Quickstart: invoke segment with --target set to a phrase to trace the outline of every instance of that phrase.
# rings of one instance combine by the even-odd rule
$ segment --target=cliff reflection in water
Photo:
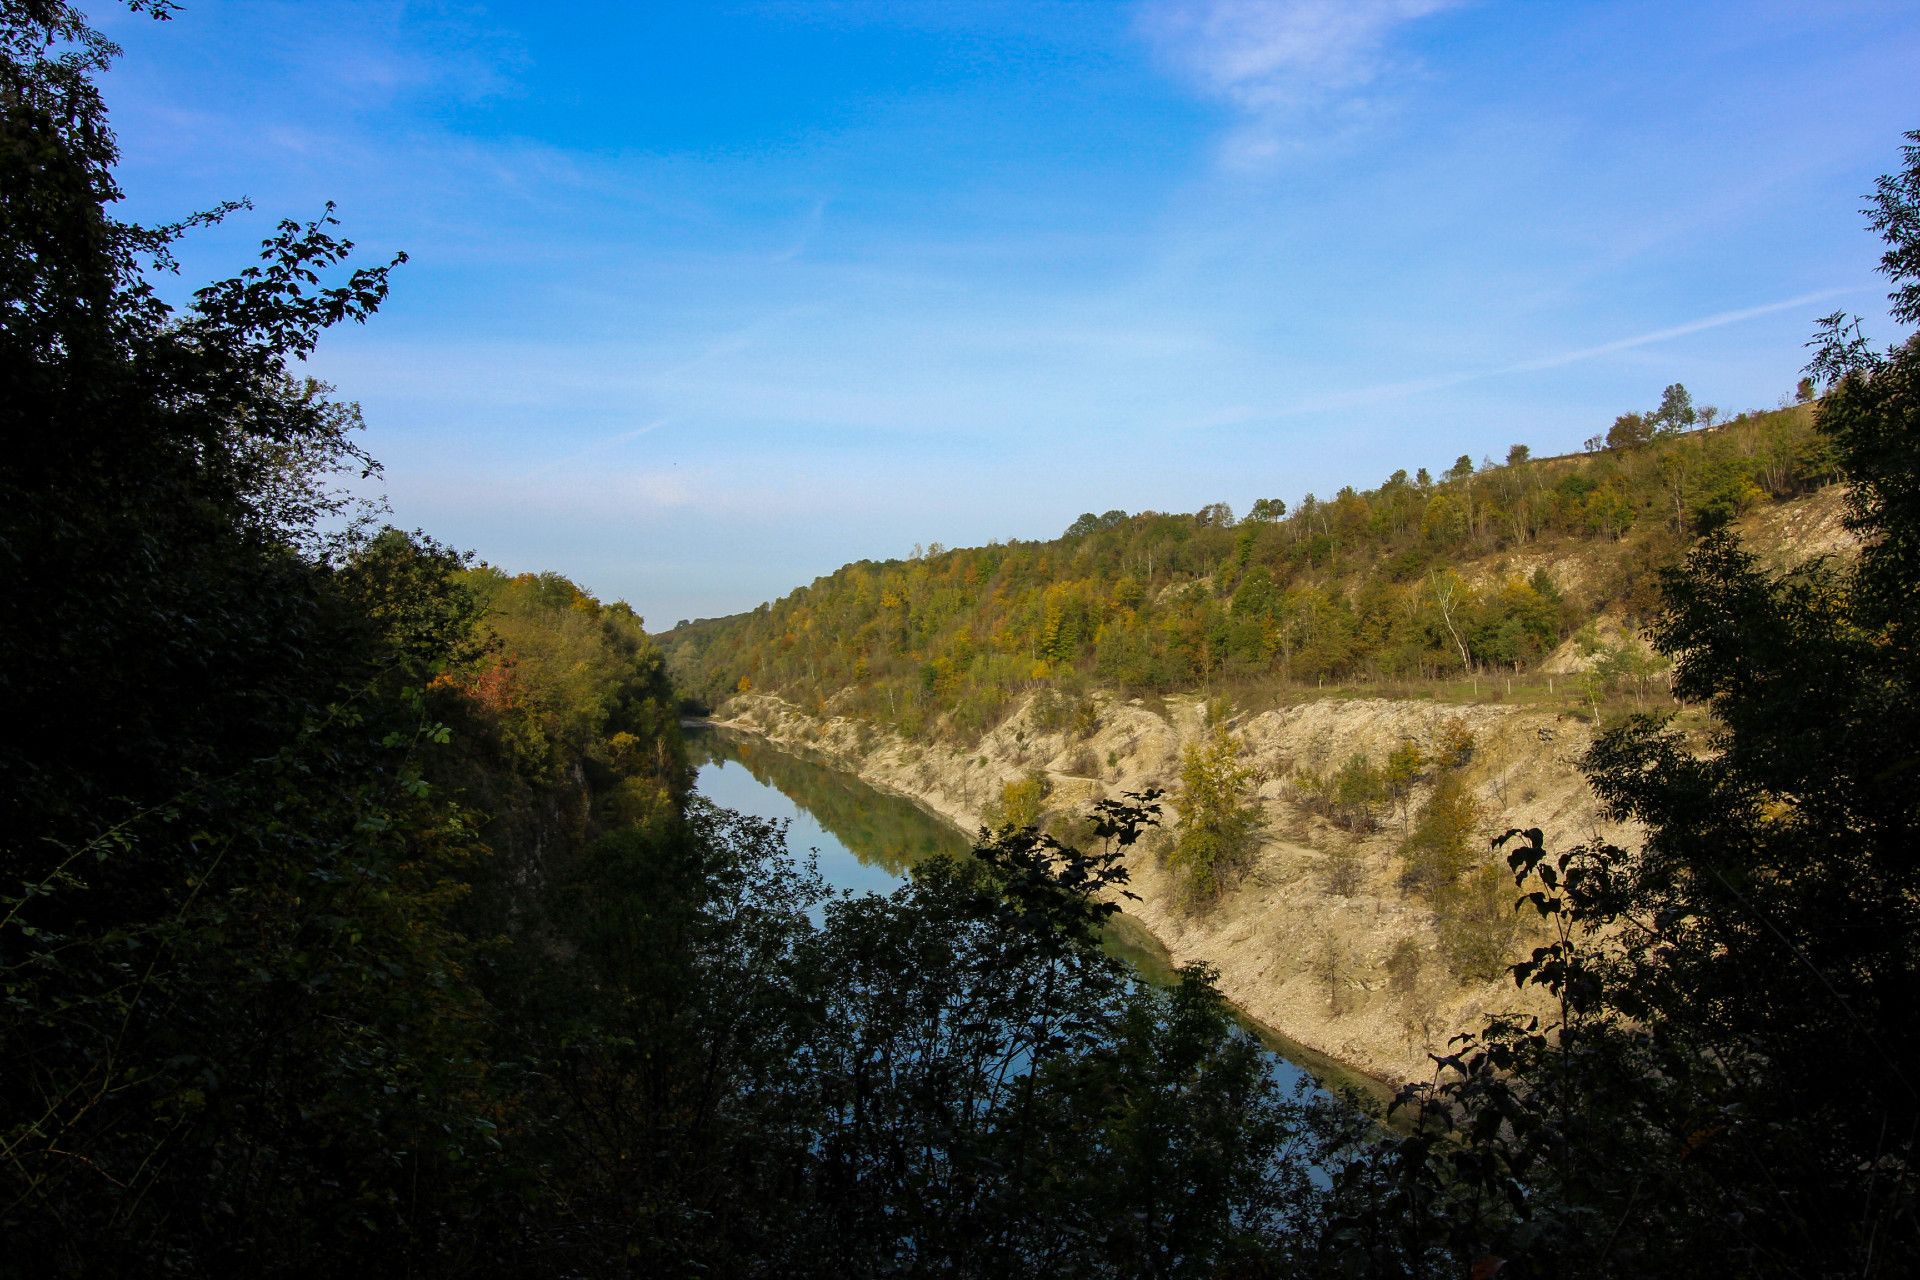
[[[690,753],[700,772],[699,790],[716,803],[769,817],[788,816],[762,807],[724,782],[724,765],[737,763],[760,785],[782,795],[863,864],[884,870],[894,880],[904,879],[910,866],[938,853],[965,854],[973,842],[939,818],[904,797],[879,791],[849,774],[723,729],[703,728],[688,733]],[[822,872],[835,886],[854,889],[885,888],[862,876],[859,883],[843,883],[828,864],[832,849],[822,847]],[[794,831],[792,844],[806,848],[805,833]]]
[[[700,771],[698,789],[715,803],[762,817],[785,818],[792,823],[788,841],[795,850],[816,849],[821,873],[836,889],[886,892],[903,880],[912,865],[937,853],[965,854],[974,842],[942,819],[904,797],[876,789],[843,770],[812,761],[752,737],[710,726],[688,730],[689,753]],[[1134,919],[1121,914],[1110,918],[1103,939],[1104,947],[1155,983],[1170,985],[1175,975],[1163,947]],[[733,772],[736,765],[752,779],[751,784]]]
[[[697,789],[715,804],[759,817],[789,821],[788,844],[794,851],[816,850],[820,875],[836,889],[887,893],[904,881],[911,866],[938,853],[965,854],[974,842],[949,823],[901,795],[878,790],[851,774],[748,735],[710,726],[697,726],[686,732],[690,757],[699,770]],[[1350,1086],[1385,1099],[1392,1095],[1384,1087],[1254,1021],[1246,1020],[1245,1026],[1275,1052],[1274,1069],[1291,1079],[1303,1068],[1329,1084]],[[1165,947],[1135,919],[1123,913],[1110,917],[1102,939],[1104,948],[1155,985],[1171,985],[1177,977]]]

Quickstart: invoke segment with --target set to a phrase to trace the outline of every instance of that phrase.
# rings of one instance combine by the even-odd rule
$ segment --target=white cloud
[[[1139,12],[1139,27],[1177,73],[1207,94],[1238,106],[1245,118],[1224,143],[1223,157],[1234,164],[1258,163],[1278,155],[1292,139],[1292,129],[1312,115],[1317,126],[1345,122],[1369,109],[1372,91],[1394,64],[1388,48],[1395,33],[1410,22],[1460,5],[1464,0],[1146,0]]]

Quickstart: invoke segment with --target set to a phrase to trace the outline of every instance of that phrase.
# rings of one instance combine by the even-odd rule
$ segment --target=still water
[[[939,853],[963,854],[973,842],[947,822],[905,797],[877,790],[849,774],[775,747],[762,739],[705,726],[688,732],[689,749],[699,767],[697,790],[716,805],[759,817],[785,820],[790,849],[816,852],[820,874],[834,889],[885,893],[902,884],[914,863]],[[1308,1073],[1328,1085],[1346,1085],[1377,1093],[1375,1084],[1249,1020],[1245,1025],[1274,1052],[1273,1071],[1288,1086]],[[1175,974],[1165,950],[1137,921],[1122,915],[1113,918],[1104,941],[1108,951],[1128,961],[1148,981],[1168,985]]]

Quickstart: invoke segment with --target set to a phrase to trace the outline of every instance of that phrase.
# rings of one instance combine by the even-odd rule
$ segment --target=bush
[[[989,827],[995,830],[1018,830],[1038,827],[1044,811],[1045,801],[1051,790],[1050,783],[1043,773],[1035,771],[1020,779],[1003,784],[998,801],[989,805],[986,815]]]
[[[1472,868],[1440,892],[1435,903],[1443,956],[1454,976],[1471,981],[1491,981],[1501,976],[1512,958],[1509,953],[1517,930],[1510,882],[1500,869],[1490,863]]]
[[[1361,880],[1360,860],[1356,850],[1344,844],[1327,852],[1326,891],[1338,897],[1349,897],[1358,891]]]
[[[1401,843],[1402,883],[1437,906],[1473,863],[1478,826],[1482,819],[1481,808],[1457,773],[1447,772],[1437,780],[1434,791],[1410,835]]]
[[[1183,756],[1180,787],[1171,800],[1180,817],[1173,845],[1165,857],[1180,879],[1187,905],[1204,905],[1218,898],[1251,861],[1260,827],[1259,810],[1250,800],[1255,771],[1239,761],[1242,743],[1217,724],[1206,740],[1189,746]]]
[[[1375,769],[1363,753],[1354,753],[1331,780],[1330,799],[1336,819],[1347,831],[1358,832],[1372,831],[1377,825],[1373,809],[1387,798],[1386,781],[1382,771]]]
[[[1323,776],[1313,771],[1301,769],[1294,772],[1294,781],[1304,794],[1306,807],[1349,832],[1364,833],[1378,829],[1375,807],[1390,798],[1387,771],[1374,767],[1363,753],[1355,753],[1332,775]]]

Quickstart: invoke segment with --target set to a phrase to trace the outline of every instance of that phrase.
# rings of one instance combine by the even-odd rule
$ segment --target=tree
[[[1003,784],[997,805],[989,816],[991,824],[995,829],[1019,830],[1038,826],[1050,788],[1046,774],[1036,771],[1022,778]]]
[[[1599,739],[1586,761],[1591,780],[1616,819],[1640,823],[1646,839],[1633,851],[1599,843],[1550,857],[1538,832],[1515,833],[1510,865],[1554,938],[1513,971],[1560,1002],[1553,1026],[1497,1022],[1450,1059],[1452,1104],[1473,1150],[1454,1164],[1488,1192],[1523,1186],[1541,1212],[1511,1244],[1531,1273],[1904,1274],[1920,1245],[1920,1195],[1909,1172],[1920,1163],[1920,1025],[1910,1014],[1920,963],[1920,533],[1920,340],[1875,353],[1844,315],[1824,320],[1808,376],[1827,388],[1816,417],[1849,479],[1848,522],[1862,542],[1857,561],[1818,559],[1783,570],[1767,566],[1724,529],[1709,533],[1663,581],[1663,604],[1650,632],[1655,650],[1673,662],[1675,696],[1710,713],[1703,751],[1661,717],[1637,717]],[[1907,319],[1920,262],[1920,146],[1905,148],[1906,169],[1878,186],[1872,221],[1891,247],[1883,262]],[[1597,1251],[1592,1224],[1632,1220],[1634,1233],[1611,1230]]]
[[[1869,224],[1887,243],[1879,268],[1895,285],[1890,313],[1898,323],[1920,324],[1920,129],[1905,134],[1904,168],[1879,178],[1868,209]]]
[[[370,310],[385,276],[338,295],[320,274],[345,251],[321,223],[284,225],[240,286],[209,288],[186,318],[155,308],[138,276],[102,280],[81,261],[6,255],[46,276],[3,311],[44,321],[5,326],[6,413],[22,444],[6,457],[0,536],[39,613],[0,620],[9,706],[7,828],[0,846],[0,1102],[0,1221],[11,1267],[50,1273],[285,1271],[323,1255],[353,1269],[471,1269],[489,1214],[478,1207],[511,1180],[522,1207],[541,1198],[527,1179],[501,1177],[501,1118],[525,1093],[490,1088],[485,1064],[513,1057],[488,1041],[496,1014],[475,978],[502,950],[476,954],[459,926],[474,917],[483,818],[441,791],[450,727],[435,718],[456,698],[484,713],[518,708],[510,666],[475,633],[479,607],[461,557],[419,535],[331,536],[317,522],[344,509],[327,487],[355,419],[314,385],[289,382],[280,363],[334,319]],[[40,178],[109,162],[108,150],[63,149],[58,125],[80,123],[82,144],[106,136],[97,117],[33,113],[40,79],[63,82],[63,111],[89,101],[84,59],[37,67],[32,54],[61,31],[104,61],[105,50],[77,24],[55,31],[3,9],[8,53],[4,161],[33,158],[0,187],[9,232],[89,219]],[[586,716],[612,756],[658,757],[643,721],[666,713],[630,610],[597,607],[557,580],[567,621],[596,627],[636,677]],[[514,918],[521,929],[539,911],[523,875]],[[93,218],[101,244],[143,234]],[[512,1127],[522,1137],[543,1119],[521,1110]],[[549,868],[565,842],[545,840]]]
[[[358,414],[288,368],[335,323],[366,320],[385,296],[390,266],[353,267],[331,216],[277,225],[254,264],[176,312],[157,299],[147,272],[170,269],[179,236],[239,209],[230,203],[171,227],[143,228],[114,218],[116,147],[94,81],[118,51],[65,3],[0,5],[0,369],[0,553],[23,608],[0,611],[0,767],[8,776],[0,815],[0,1221],[9,1268],[38,1273],[289,1271],[324,1256],[351,1270],[387,1266],[457,1242],[497,1152],[483,1084],[485,1001],[468,978],[474,957],[455,919],[481,854],[471,814],[435,795],[425,773],[446,732],[427,711],[424,685],[467,652],[474,615],[455,556],[419,537],[368,537],[338,485],[373,465],[353,440]],[[133,5],[164,18],[171,4]]]
[[[1189,904],[1208,904],[1225,891],[1251,858],[1260,821],[1258,809],[1250,797],[1254,771],[1240,762],[1242,744],[1221,724],[1216,724],[1204,741],[1190,744],[1183,754],[1179,788],[1171,799],[1180,820],[1166,861],[1179,878]]]
[[[1654,431],[1646,416],[1636,412],[1620,414],[1606,434],[1606,446],[1611,449],[1634,448],[1644,445],[1653,438]]]
[[[1510,447],[1506,459],[1506,466],[1513,467],[1522,465],[1530,459],[1531,453],[1529,446],[1522,444],[1515,444]]]
[[[1674,383],[1665,388],[1659,406],[1647,416],[1647,421],[1656,437],[1677,435],[1693,426],[1698,416],[1692,402],[1690,394],[1682,384]]]
[[[1461,659],[1463,670],[1473,670],[1473,659],[1455,621],[1461,607],[1461,595],[1466,589],[1455,573],[1448,572],[1444,574],[1429,574],[1429,584],[1433,599],[1442,619],[1446,631]]]
[[[1207,970],[1187,969],[1170,991],[1136,982],[1098,943],[1128,879],[1122,859],[1158,814],[1151,792],[1097,804],[1089,826],[1098,846],[1082,851],[1029,828],[984,835],[972,859],[932,859],[898,892],[831,902],[806,967],[817,994],[796,1046],[768,1056],[789,1065],[777,1080],[780,1115],[796,1115],[791,1159],[770,1163],[769,1207],[792,1215],[776,1269],[783,1274],[885,1274],[911,1258],[942,1274],[1213,1274],[1286,1256],[1285,1223],[1310,1223],[1322,1195],[1288,1147],[1332,1153],[1316,1141],[1305,1108],[1281,1098],[1252,1041],[1236,1031]],[[727,1270],[709,1245],[698,1270]]]
[[[1448,769],[1438,775],[1431,795],[1411,833],[1403,840],[1400,851],[1404,883],[1436,904],[1441,903],[1474,864],[1476,837],[1482,817],[1480,808],[1456,770]]]
[[[1375,768],[1364,753],[1356,752],[1329,779],[1328,796],[1338,823],[1350,831],[1361,832],[1371,830],[1376,824],[1373,808],[1388,797],[1387,786],[1383,771]]]
[[[1414,787],[1428,762],[1416,743],[1404,741],[1390,753],[1382,770],[1382,778],[1388,800],[1401,809],[1404,836],[1409,828],[1409,802]]]
[[[1276,498],[1262,498],[1255,501],[1245,517],[1246,521],[1256,523],[1270,523],[1280,520],[1286,515],[1287,505],[1284,500]]]

